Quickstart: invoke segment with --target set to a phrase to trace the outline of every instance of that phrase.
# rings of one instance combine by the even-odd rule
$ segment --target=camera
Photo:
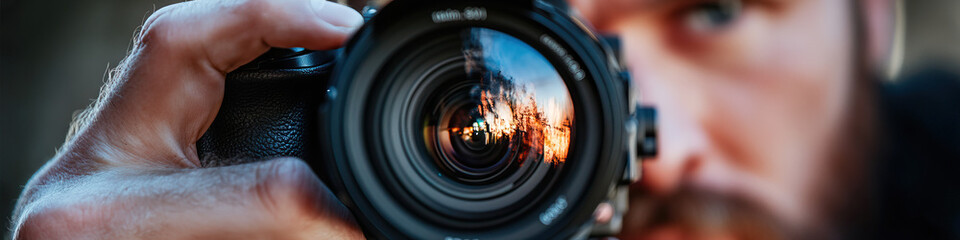
[[[627,186],[638,178],[639,159],[656,154],[656,112],[653,108],[637,106],[626,69],[620,64],[615,38],[598,36],[569,12],[563,1],[531,0],[396,0],[378,9],[370,6],[362,11],[367,21],[342,49],[323,51],[300,49],[274,49],[227,75],[224,98],[216,119],[197,144],[198,153],[205,165],[226,165],[279,156],[292,156],[304,159],[357,218],[366,235],[373,238],[454,239],[534,239],[579,238],[617,233],[620,227],[620,215],[626,211]],[[593,212],[599,203],[612,203],[616,217],[607,224],[593,224]]]

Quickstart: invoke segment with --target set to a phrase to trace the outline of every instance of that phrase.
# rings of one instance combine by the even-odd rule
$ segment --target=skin
[[[707,1],[580,0],[571,2],[584,17],[602,31],[618,34],[623,42],[623,52],[641,96],[641,103],[659,107],[660,156],[643,162],[642,180],[632,188],[631,207],[621,239],[716,239],[825,238],[840,237],[842,229],[834,229],[843,217],[836,215],[840,198],[854,198],[853,191],[839,193],[859,186],[853,186],[863,174],[857,158],[837,146],[855,147],[844,134],[859,123],[854,113],[865,107],[857,102],[859,91],[857,66],[855,25],[850,2],[829,0],[770,0],[742,1],[741,14],[728,24],[705,28],[696,23],[698,3]],[[862,1],[866,16],[870,62],[878,65],[889,43],[883,35],[889,34],[889,1]]]
[[[194,144],[214,119],[223,97],[225,74],[267,51],[270,46],[327,49],[339,47],[362,22],[360,15],[348,7],[319,0],[252,0],[236,1],[201,0],[175,4],[158,10],[146,21],[130,55],[112,75],[99,100],[81,118],[74,134],[55,158],[48,163],[31,179],[18,203],[14,231],[14,239],[302,239],[341,239],[362,238],[362,234],[347,211],[303,161],[296,159],[281,159],[223,167],[201,168]]]
[[[686,20],[695,1],[576,0],[571,4],[600,30],[620,34],[624,44],[623,52],[645,104],[657,106],[660,112],[660,156],[643,163],[643,180],[635,186],[623,238],[679,239],[688,238],[768,238],[784,236],[782,226],[829,233],[824,184],[837,176],[825,173],[837,158],[834,145],[843,143],[837,135],[849,120],[854,86],[853,27],[850,12],[845,0],[766,0],[744,1],[743,13],[730,25],[715,29],[688,28]],[[224,75],[272,47],[337,48],[362,22],[360,16],[348,7],[318,0],[198,0],[169,6],[155,12],[146,22],[129,57],[113,73],[96,104],[84,113],[61,152],[32,178],[16,205],[14,239],[122,239],[145,238],[176,239],[244,238],[293,239],[338,239],[363,237],[351,216],[302,160],[282,159],[202,169],[194,145],[212,121],[222,100]],[[597,209],[597,221],[606,222],[614,213],[606,203]],[[870,41],[871,56],[883,56],[884,41]],[[869,14],[871,29],[883,29],[883,15]],[[862,0],[873,9],[884,13],[883,0]],[[665,216],[643,215],[659,209]]]

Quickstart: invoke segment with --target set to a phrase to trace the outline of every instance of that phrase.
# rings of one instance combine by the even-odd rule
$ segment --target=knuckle
[[[319,180],[306,163],[298,159],[289,158],[287,159],[279,159],[268,162],[265,166],[260,168],[258,174],[260,178],[256,187],[256,194],[269,213],[273,214],[273,217],[284,219],[294,219],[306,217],[316,209],[316,205]]]
[[[140,31],[135,38],[135,46],[141,46],[168,43],[175,40],[171,37],[177,27],[177,22],[174,16],[176,11],[188,3],[177,3],[166,6],[158,10],[149,16],[142,26]]]
[[[46,232],[41,230],[49,227],[45,226],[48,225],[46,221],[38,220],[37,217],[32,217],[26,219],[18,226],[14,229],[13,235],[13,239],[39,239],[50,238],[44,236],[44,232]]]
[[[270,8],[274,1],[266,0],[237,0],[236,8],[238,11],[251,13],[260,12]]]
[[[269,20],[278,7],[277,6],[278,1],[264,0],[238,0],[232,9],[234,13],[244,17],[242,18],[250,21],[247,23],[254,23],[259,22],[262,20]]]
[[[237,0],[225,8],[232,14],[236,22],[236,26],[251,29],[257,29],[260,31],[267,31],[262,34],[269,34],[277,32],[278,30],[299,24],[309,18],[308,16],[303,16],[301,10],[308,8],[309,1],[285,0]]]
[[[15,239],[43,239],[60,238],[68,236],[84,236],[91,232],[101,228],[106,221],[105,214],[91,206],[86,206],[74,205],[76,206],[56,207],[48,208],[41,210],[25,213],[25,217],[16,228],[14,234]]]

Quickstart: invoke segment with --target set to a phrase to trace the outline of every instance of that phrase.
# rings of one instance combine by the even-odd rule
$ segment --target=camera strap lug
[[[637,143],[638,139],[637,134],[638,124],[636,118],[630,118],[626,124],[627,141],[626,143],[628,151],[626,155],[624,171],[620,183],[622,185],[629,185],[639,180],[640,171],[638,171],[639,163],[637,160],[638,156],[637,152]]]
[[[658,142],[657,131],[658,125],[657,112],[655,108],[647,106],[639,106],[635,114],[638,124],[636,143],[637,156],[642,159],[654,157],[658,154]]]

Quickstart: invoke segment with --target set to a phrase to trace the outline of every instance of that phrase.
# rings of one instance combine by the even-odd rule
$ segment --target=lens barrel
[[[609,196],[623,173],[628,145],[623,125],[630,118],[623,80],[618,77],[619,65],[596,37],[563,10],[539,1],[520,3],[512,1],[400,1],[385,6],[349,41],[331,79],[328,100],[321,109],[320,128],[324,158],[334,161],[327,174],[339,180],[334,189],[357,216],[365,231],[373,237],[393,238],[500,239],[565,238],[582,231],[596,206]]]

